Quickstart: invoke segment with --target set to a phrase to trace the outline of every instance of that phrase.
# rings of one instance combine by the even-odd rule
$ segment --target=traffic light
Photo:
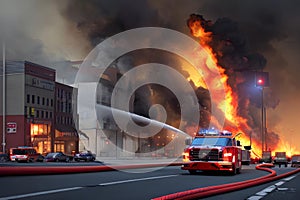
[[[256,84],[256,87],[268,87],[269,85],[269,76],[268,72],[256,72],[255,80]]]

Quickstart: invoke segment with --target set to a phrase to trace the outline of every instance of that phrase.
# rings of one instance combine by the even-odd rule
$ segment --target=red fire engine
[[[233,137],[231,132],[225,131],[221,131],[212,129],[201,130],[191,143],[185,150],[183,154],[183,164],[181,169],[188,170],[191,174],[195,174],[198,170],[205,171],[211,171],[216,170],[223,171],[227,171],[233,174],[240,173],[242,166],[241,162],[242,158],[241,149],[239,142]]]

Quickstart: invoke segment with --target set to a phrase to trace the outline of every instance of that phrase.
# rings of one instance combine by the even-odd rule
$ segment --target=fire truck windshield
[[[201,146],[205,145],[214,146],[232,146],[232,140],[229,138],[218,138],[208,137],[205,137],[201,138],[195,138],[192,143],[192,146]]]

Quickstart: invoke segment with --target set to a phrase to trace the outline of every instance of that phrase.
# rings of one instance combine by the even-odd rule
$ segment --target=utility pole
[[[266,109],[264,105],[264,88],[269,86],[269,76],[268,72],[264,72],[262,71],[260,72],[256,72],[256,87],[260,88],[261,90],[261,135],[262,145],[261,149],[263,153],[264,150],[267,150],[266,139]]]
[[[3,73],[2,78],[3,83],[2,86],[3,86],[2,91],[2,97],[3,95],[2,104],[2,119],[3,123],[2,136],[2,152],[5,153],[6,153],[6,140],[5,136],[6,132],[6,100],[6,72],[5,51],[5,41],[3,41],[3,47],[2,52],[3,50],[3,58],[2,69]]]

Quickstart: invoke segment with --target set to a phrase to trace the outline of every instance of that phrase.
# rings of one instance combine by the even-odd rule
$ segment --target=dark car
[[[57,152],[53,153],[49,153],[45,156],[44,161],[47,162],[68,162],[72,160],[72,156],[67,155],[61,152]]]
[[[0,162],[6,162],[10,161],[9,155],[8,154],[0,153]]]
[[[291,158],[291,167],[300,167],[300,155],[293,155]]]
[[[82,152],[81,152],[77,154],[75,154],[74,159],[76,161],[87,161],[85,162],[91,161],[95,161],[96,157],[95,158],[95,154],[94,154],[90,151],[84,151]]]

